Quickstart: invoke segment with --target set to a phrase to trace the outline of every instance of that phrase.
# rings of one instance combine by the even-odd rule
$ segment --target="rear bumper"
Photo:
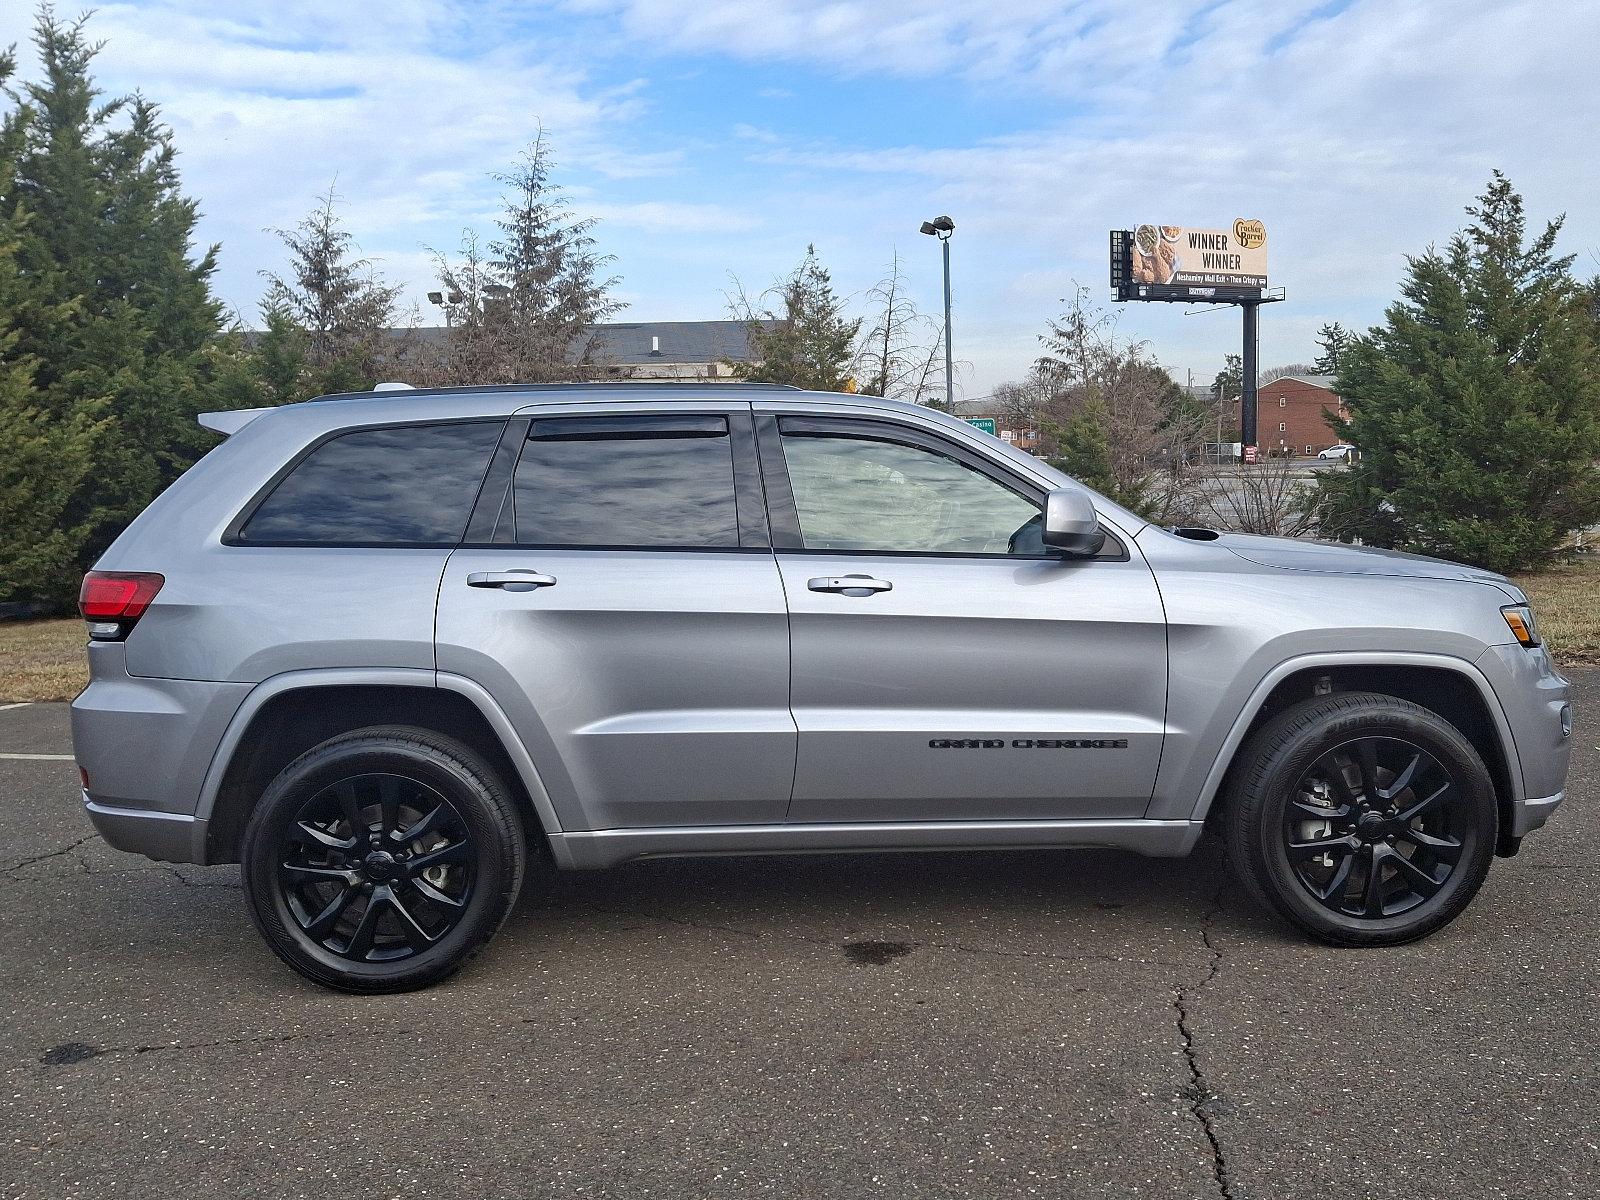
[[[75,760],[85,773],[85,805],[91,820],[109,845],[165,861],[204,862],[206,822],[195,819],[204,781],[227,725],[253,685],[130,676],[126,671],[125,643],[101,642],[89,645],[91,681],[70,707]]]
[[[85,792],[83,796],[85,809],[92,825],[107,844],[116,849],[145,856],[155,860],[172,862],[204,863],[206,847],[206,821],[191,816],[153,811],[113,807],[95,802]]]

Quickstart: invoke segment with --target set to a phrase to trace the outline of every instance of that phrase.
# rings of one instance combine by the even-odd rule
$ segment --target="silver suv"
[[[73,705],[74,740],[90,819],[110,845],[172,862],[241,862],[251,917],[278,956],[317,983],[364,993],[412,988],[443,979],[488,942],[532,870],[596,868],[647,856],[1009,847],[1114,847],[1156,857],[1187,854],[1211,821],[1248,893],[1314,937],[1340,945],[1386,945],[1423,937],[1463,911],[1498,853],[1506,856],[1562,802],[1572,728],[1567,686],[1543,650],[1525,595],[1500,575],[1435,560],[1343,546],[1155,527],[1014,448],[938,411],[876,399],[772,387],[616,385],[367,393],[201,419],[230,437],[171,487],[113,544],[83,585],[92,681]]]

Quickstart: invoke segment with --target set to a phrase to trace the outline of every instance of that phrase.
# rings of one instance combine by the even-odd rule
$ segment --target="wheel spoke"
[[[358,892],[354,886],[348,886],[343,889],[314,917],[304,927],[307,934],[319,942],[332,931]]]
[[[409,874],[414,877],[429,869],[439,866],[469,862],[472,856],[472,849],[469,842],[462,840],[438,848],[413,858],[407,865]]]
[[[1367,869],[1367,873],[1362,892],[1362,903],[1363,915],[1369,918],[1381,917],[1383,913],[1382,878],[1382,868],[1385,857],[1377,845],[1370,845],[1363,857]]]
[[[1404,876],[1414,885],[1413,889],[1425,899],[1436,894],[1443,883],[1402,855],[1394,852],[1387,859],[1394,864],[1400,874]]]
[[[418,876],[407,881],[417,892],[429,901],[452,910],[458,910],[465,907],[465,900],[452,897],[436,887],[424,878]]]
[[[1327,884],[1320,890],[1319,897],[1324,901],[1342,910],[1345,892],[1357,858],[1355,854],[1345,855],[1337,864]]]
[[[436,939],[430,936],[415,919],[396,894],[392,890],[386,893],[388,904],[400,919],[401,931],[409,946],[415,951],[421,951],[431,945]]]
[[[340,838],[305,821],[298,821],[289,826],[288,837],[291,842],[315,848],[348,851],[357,844],[354,838]]]
[[[1376,796],[1387,803],[1402,794],[1415,783],[1419,774],[1432,764],[1432,760],[1419,749],[1413,756],[1407,765],[1386,787],[1376,790]]]
[[[1307,802],[1297,795],[1290,800],[1290,805],[1307,819],[1325,821],[1339,821],[1349,818],[1352,806],[1347,802],[1335,808],[1324,808]]]
[[[378,776],[377,784],[380,812],[381,829],[384,834],[391,835],[395,833],[397,828],[400,797],[399,781],[393,776]]]
[[[1331,837],[1300,842],[1289,842],[1287,848],[1291,861],[1301,862],[1319,857],[1326,852],[1347,857],[1358,848],[1358,842],[1352,837]]]
[[[1434,807],[1440,800],[1453,791],[1453,782],[1447,781],[1435,791],[1399,815],[1397,819],[1402,823],[1408,824]]]
[[[1457,839],[1433,835],[1408,827],[1404,827],[1398,830],[1398,836],[1421,849],[1426,850],[1445,863],[1453,865],[1458,861],[1462,850],[1462,843]]]
[[[359,873],[349,868],[313,866],[284,862],[280,867],[281,874],[297,883],[320,882],[327,880],[338,880],[350,886],[359,880]]]
[[[353,780],[344,780],[335,786],[335,795],[343,815],[350,826],[353,838],[359,838],[367,832],[369,828],[363,809],[357,798]]]
[[[381,910],[388,902],[387,889],[377,889],[370,895],[365,909],[351,938],[345,953],[349,957],[364,961],[372,947]]]
[[[1372,738],[1364,738],[1357,743],[1357,762],[1360,774],[1362,792],[1370,801],[1379,795],[1377,782],[1376,740]]]
[[[416,841],[438,830],[448,814],[445,805],[439,804],[411,826],[399,834],[399,840],[406,842]]]

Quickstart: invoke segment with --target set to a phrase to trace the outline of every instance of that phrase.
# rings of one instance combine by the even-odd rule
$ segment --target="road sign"
[[[992,436],[996,435],[996,422],[994,418],[984,417],[977,418],[967,418],[967,423],[971,424],[986,433]]]
[[[1246,445],[1243,450],[1243,461],[1248,464],[1253,464],[1257,462],[1258,454],[1258,448],[1254,445]]]

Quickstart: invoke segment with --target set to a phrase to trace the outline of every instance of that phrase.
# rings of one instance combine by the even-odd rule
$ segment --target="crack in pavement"
[[[1222,1200],[1233,1200],[1231,1174],[1214,1119],[1220,1097],[1210,1089],[1194,1041],[1193,1015],[1191,1007],[1201,991],[1210,985],[1220,972],[1223,952],[1213,939],[1214,922],[1224,909],[1223,897],[1228,882],[1224,876],[1201,928],[1202,941],[1212,956],[1206,975],[1190,987],[1179,986],[1173,989],[1173,1006],[1182,1050],[1191,1080],[1182,1093],[1189,1102],[1190,1113],[1201,1126],[1211,1150],[1213,1177]]]
[[[68,1066],[101,1057],[122,1055],[135,1056],[171,1051],[183,1051],[235,1046],[249,1046],[283,1044],[306,1040],[329,1040],[346,1036],[342,1030],[305,1034],[284,1034],[220,1039],[206,1042],[178,1042],[103,1048],[80,1042],[66,1043],[44,1051],[38,1060],[46,1067]],[[383,1031],[382,1037],[415,1036],[417,1031],[409,1029]]]
[[[31,865],[70,854],[80,846],[98,838],[98,834],[92,833],[74,841],[63,847],[42,854],[24,858],[1,868],[7,875],[11,875]]]

